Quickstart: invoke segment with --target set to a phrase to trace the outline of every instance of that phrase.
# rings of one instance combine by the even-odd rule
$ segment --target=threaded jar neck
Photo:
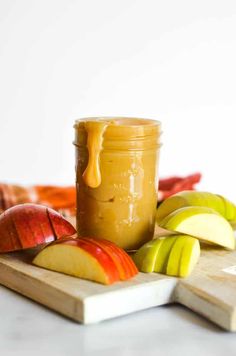
[[[87,118],[76,120],[74,127],[75,129],[75,136],[74,145],[81,149],[87,146],[87,132],[85,127],[87,122],[101,122],[107,124],[106,128],[103,135],[103,150],[115,150],[122,151],[155,149],[161,146],[160,140],[161,132],[161,123],[156,120],[126,117],[90,117],[92,118]]]

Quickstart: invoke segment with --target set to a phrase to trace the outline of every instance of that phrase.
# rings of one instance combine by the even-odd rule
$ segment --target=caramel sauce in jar
[[[157,201],[158,179],[158,168],[161,128],[160,122],[155,120],[132,118],[107,117],[103,118],[89,118],[77,120],[74,126],[75,130],[76,164],[77,217],[77,228],[79,236],[87,236],[107,239],[128,250],[136,249],[149,240],[153,239]]]

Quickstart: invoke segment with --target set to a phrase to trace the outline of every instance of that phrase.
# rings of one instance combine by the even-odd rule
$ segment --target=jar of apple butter
[[[134,118],[114,118],[89,118],[77,120],[74,126],[75,130],[76,164],[77,215],[77,227],[79,236],[88,236],[107,239],[128,250],[136,249],[149,240],[153,238],[157,200],[158,180],[158,167],[160,143],[161,125],[159,121]]]

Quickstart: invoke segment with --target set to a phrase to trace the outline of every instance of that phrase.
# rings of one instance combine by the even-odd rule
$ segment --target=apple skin
[[[86,238],[87,241],[91,241],[93,243],[97,245],[106,252],[108,253],[113,260],[119,272],[120,281],[121,280],[126,280],[131,278],[136,275],[138,271],[132,259],[131,258],[124,250],[113,243],[107,240],[98,238]]]
[[[166,274],[171,276],[182,277],[186,277],[191,273],[197,262],[200,256],[200,245],[198,239],[191,236],[178,234],[178,235],[168,236],[153,240],[143,245],[132,257],[137,266],[141,272],[149,273],[154,272]]]
[[[160,239],[155,239],[146,243],[132,256],[133,260],[140,272],[150,273],[154,271],[155,261],[161,246],[164,240]]]
[[[224,215],[223,215],[234,227],[236,224],[236,206],[235,204],[224,197],[220,195],[217,196],[222,199],[224,203],[225,210],[224,211]]]
[[[179,269],[178,273],[180,277],[185,277],[189,276],[197,263],[200,257],[200,246],[199,241],[195,238],[188,236],[187,237],[182,250],[180,263],[179,265]]]
[[[97,271],[96,277],[92,277],[94,281],[105,284],[111,284],[121,280],[120,276],[120,272],[117,266],[118,261],[111,257],[111,248],[109,251],[103,244],[102,239],[100,242],[95,239],[89,238],[74,238],[68,237],[53,242],[48,245],[42,250],[38,254],[33,261],[34,264],[41,267],[50,269],[72,275],[80,278],[91,279],[91,268],[95,268]],[[67,260],[66,261],[68,248],[69,245],[73,250],[74,258]],[[55,258],[55,251],[58,247],[63,249],[65,247],[64,254],[61,252],[60,258]],[[86,264],[79,260],[84,255],[87,259]],[[49,266],[51,262],[54,266]],[[113,250],[112,254],[114,254]]]
[[[49,244],[39,252],[33,260],[33,264],[39,267],[58,272],[69,275],[93,281],[107,285],[112,283],[115,281],[111,273],[110,275],[110,270],[106,271],[106,269],[102,266],[100,261],[91,253],[90,248],[88,252],[85,246],[86,245],[80,246],[77,241],[73,241],[73,239],[70,239],[67,241],[56,240],[57,244]],[[103,260],[104,255],[95,247],[95,252],[99,254],[99,257]],[[106,259],[106,253],[105,256]]]
[[[218,213],[214,210],[210,208],[204,207],[191,206],[178,209],[171,213],[162,220],[160,224],[161,227],[167,230],[193,236],[205,242],[216,244],[231,250],[235,249],[235,239],[233,230],[229,222]]]
[[[187,277],[192,271],[199,259],[200,255],[200,246],[199,241],[195,238],[191,236],[183,235],[179,235],[171,249],[167,264],[166,273],[167,275],[179,277]]]
[[[51,223],[55,236],[59,239],[64,236],[70,236],[76,233],[76,229],[73,227],[71,223],[64,218],[63,218],[61,214],[60,214],[54,210],[49,208],[47,208],[47,212],[49,216],[50,223]]]
[[[236,205],[227,199],[219,195],[207,192],[191,191],[183,191],[169,197],[165,200],[161,204],[157,209],[156,219],[159,224],[167,215],[178,209],[189,206],[197,206],[208,207],[213,209],[219,213],[233,225],[236,225]]]
[[[72,225],[57,212],[47,207],[40,205],[27,203],[14,206],[10,208],[0,215],[0,253],[10,252],[13,251],[30,248],[53,241],[57,239],[75,234],[76,230]]]
[[[100,264],[106,272],[109,279],[108,285],[109,284],[110,284],[120,280],[119,272],[117,268],[116,264],[112,258],[109,253],[93,242],[92,241],[85,238],[80,238],[76,239],[77,246],[81,248],[89,253],[94,257],[95,257]]]
[[[114,248],[112,249],[116,248],[116,250],[120,252],[125,260],[126,264],[126,267],[130,276],[135,276],[138,272],[138,270],[132,259],[128,253],[120,247],[114,243],[108,240],[104,239],[102,239],[103,243],[112,247]]]
[[[158,252],[158,255],[157,255],[154,267],[154,272],[160,273],[164,273],[165,275],[170,252],[176,240],[180,235],[171,235],[173,236],[168,236],[164,238],[161,246]]]
[[[179,272],[180,263],[182,250],[186,239],[186,237],[182,235],[180,235],[176,240],[172,247],[169,255],[167,264],[166,269],[166,274],[172,276],[178,276]]]

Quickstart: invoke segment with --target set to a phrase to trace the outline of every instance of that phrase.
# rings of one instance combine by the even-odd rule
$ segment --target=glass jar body
[[[150,145],[150,139],[144,135],[143,144],[140,143],[140,138],[137,138],[139,144],[135,147],[133,136],[131,144],[127,143],[128,137],[125,138],[126,145],[117,143],[110,148],[104,144],[104,149],[100,152],[99,162],[101,175],[101,183],[98,187],[94,188],[89,187],[84,181],[83,174],[88,164],[88,151],[86,147],[86,138],[82,140],[82,145],[76,146],[76,179],[77,201],[77,227],[79,236],[88,236],[107,239],[127,250],[136,249],[149,240],[153,238],[155,224],[155,220],[157,201],[158,177],[159,145],[154,137],[155,145]]]

